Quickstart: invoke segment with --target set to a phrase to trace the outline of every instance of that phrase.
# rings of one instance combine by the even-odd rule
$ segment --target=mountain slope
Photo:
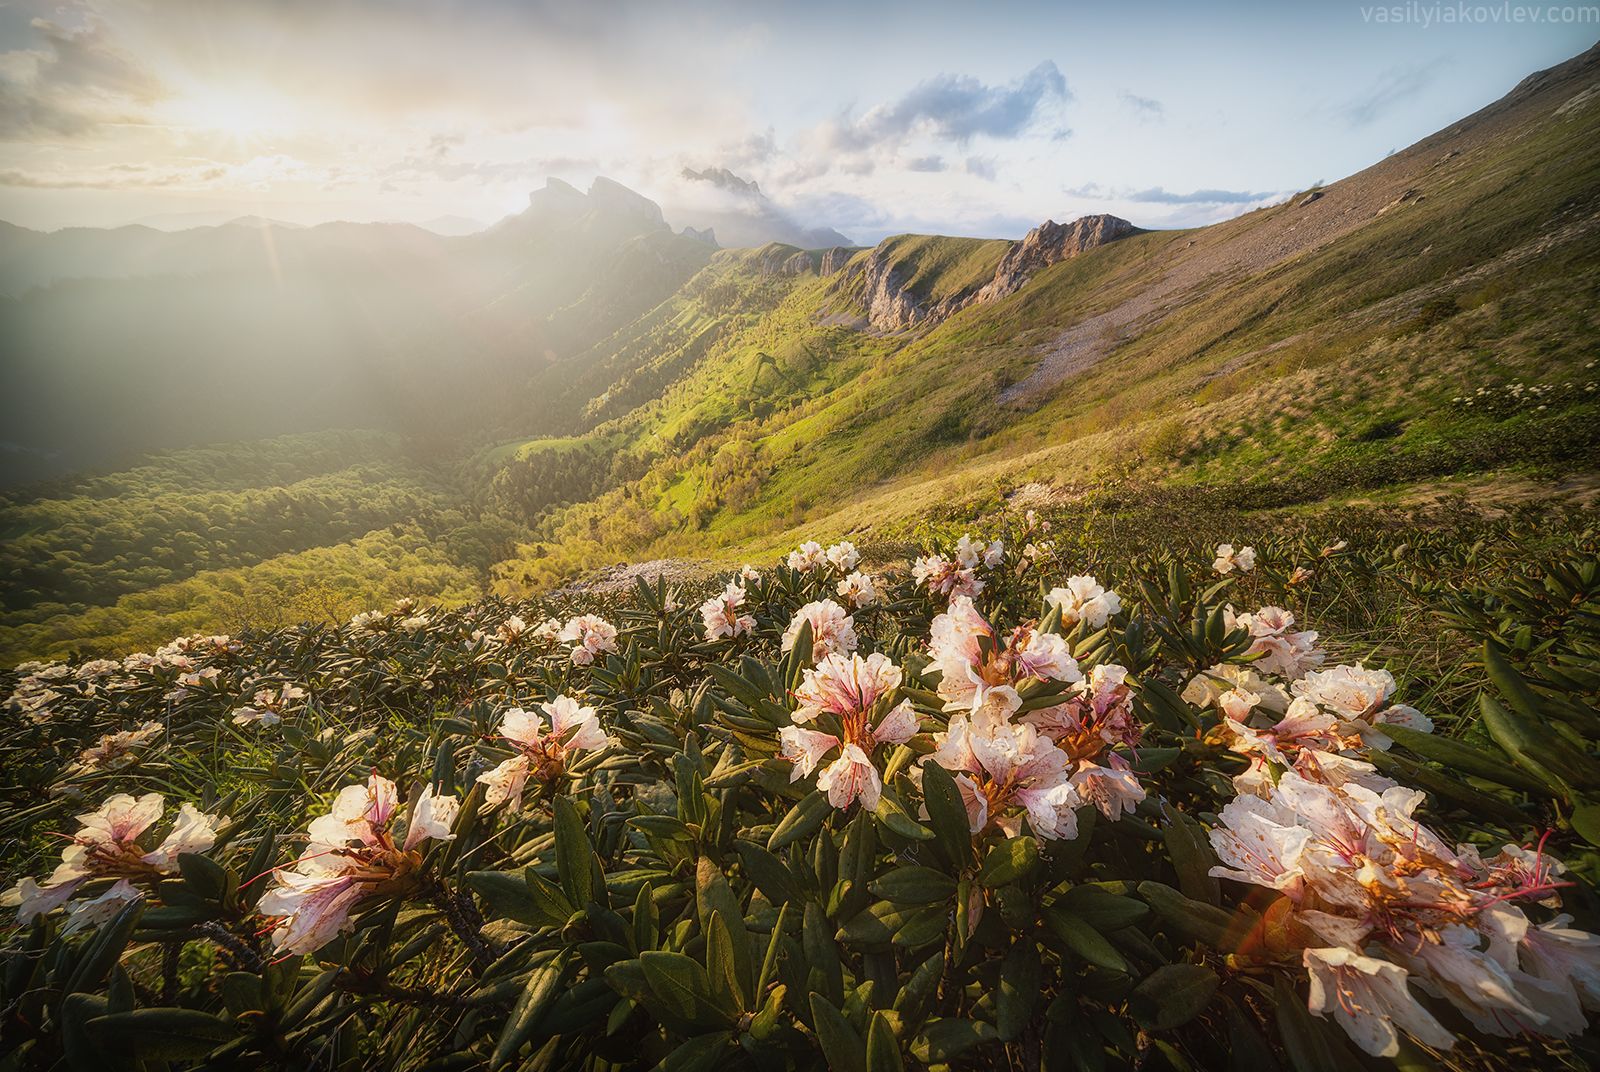
[[[984,304],[970,302],[1013,245],[905,235],[858,256],[843,274],[785,276],[783,299],[769,311],[719,334],[663,396],[588,433],[609,473],[591,502],[569,505],[544,519],[544,537],[502,570],[502,587],[515,592],[600,560],[751,547],[804,520],[808,531],[841,531],[949,502],[954,485],[980,495],[1042,479],[1069,495],[1098,487],[1124,496],[1185,489],[1233,505],[1286,506],[1513,466],[1543,477],[1593,470],[1600,457],[1591,379],[1600,260],[1600,55],[1596,49],[1522,83],[1503,100],[1353,177],[1226,223],[1191,231],[1130,234],[1043,269],[1014,292]],[[643,367],[662,356],[643,335],[608,342]],[[938,313],[873,326],[872,308],[897,302]],[[1455,399],[1481,387],[1507,395],[1491,412]],[[862,286],[864,263],[896,265],[884,287]],[[1552,385],[1538,401],[1518,402],[1508,385]],[[796,375],[763,372],[781,344]]]

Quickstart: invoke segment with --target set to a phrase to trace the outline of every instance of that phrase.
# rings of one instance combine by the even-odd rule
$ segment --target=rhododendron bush
[[[693,592],[659,583],[569,606],[489,602],[453,612],[404,603],[345,624],[178,640],[150,655],[20,667],[8,680],[3,908],[11,925],[0,966],[0,1039],[9,1067],[648,1068],[1333,1068],[1593,1061],[1590,1019],[1600,1012],[1600,762],[1596,762],[1600,572],[1590,548],[1522,569],[1518,584],[1492,594],[1422,568],[1405,579],[1474,658],[1471,694],[1429,692],[1318,617],[1327,594],[1397,565],[1398,551],[1265,537],[1115,563],[1074,561],[1033,517],[1018,531],[940,539],[886,564],[850,543],[805,543],[779,561],[712,578]]]

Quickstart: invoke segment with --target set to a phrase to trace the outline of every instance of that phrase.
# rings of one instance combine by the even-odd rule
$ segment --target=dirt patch
[[[612,594],[632,589],[640,578],[652,583],[664,576],[669,584],[688,584],[703,580],[713,572],[712,564],[705,560],[657,559],[639,563],[621,564],[601,568],[549,593],[553,598],[569,597],[587,594]]]

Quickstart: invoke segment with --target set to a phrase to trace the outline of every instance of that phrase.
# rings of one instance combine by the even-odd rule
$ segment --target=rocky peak
[[[684,226],[680,233],[684,237],[698,241],[714,248],[719,248],[715,235],[714,228],[709,227],[701,229],[690,226]]]
[[[636,216],[655,225],[665,225],[664,217],[659,206],[653,201],[615,181],[602,176],[594,179],[587,196],[592,208],[603,211],[609,210],[624,214]]]
[[[1129,221],[1107,214],[1098,214],[1079,218],[1067,224],[1058,224],[1050,219],[1033,229],[1007,252],[997,267],[994,279],[977,293],[973,301],[980,304],[998,300],[1020,289],[1034,273],[1087,251],[1138,231]]]
[[[882,243],[842,278],[838,286],[853,286],[868,311],[868,322],[876,331],[895,332],[937,323],[964,308],[999,301],[1020,289],[1037,272],[1094,248],[1138,232],[1138,228],[1118,217],[1105,214],[1082,217],[1064,225],[1050,220],[1031,230],[1020,242],[1014,242],[1000,260],[993,278],[979,287],[952,294],[932,303],[909,292],[897,269],[888,243]]]

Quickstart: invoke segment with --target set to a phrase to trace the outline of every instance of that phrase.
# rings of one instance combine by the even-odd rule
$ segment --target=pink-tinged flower
[[[575,752],[599,750],[613,743],[600,725],[595,709],[563,694],[539,708],[550,722],[548,730],[539,713],[514,707],[503,714],[499,733],[518,753],[476,779],[486,786],[485,806],[491,808],[509,802],[511,809],[519,808],[527,781],[532,777],[548,792],[560,784]]]
[[[101,736],[97,744],[80,753],[75,768],[80,771],[120,768],[137,759],[139,753],[162,736],[165,727],[159,721],[149,721],[131,730],[121,731]]]
[[[964,799],[973,834],[993,824],[1008,836],[1018,836],[1024,816],[1035,834],[1044,839],[1073,838],[1077,833],[1076,807],[1082,803],[1070,780],[1071,763],[1067,755],[1030,725],[1003,723],[978,727],[961,714],[952,717],[947,731],[936,739],[936,751],[927,759],[953,772]]]
[[[794,722],[807,723],[824,713],[842,716],[866,713],[881,698],[893,692],[902,682],[902,670],[882,653],[874,653],[864,658],[859,655],[828,654],[813,668],[803,671],[802,680],[794,695],[799,704],[793,714]]]
[[[1137,748],[1143,730],[1134,716],[1132,691],[1126,683],[1127,669],[1115,664],[1101,664],[1092,668],[1088,677],[1078,682],[1063,703],[1027,714],[1022,719],[1045,733],[1077,763],[1098,764],[1107,749],[1120,745]]]
[[[1230,606],[1227,610],[1227,624],[1230,629],[1237,627],[1246,629],[1252,637],[1252,643],[1246,654],[1259,656],[1253,664],[1260,672],[1295,681],[1322,664],[1326,654],[1315,645],[1319,635],[1314,631],[1293,631],[1294,615],[1283,608],[1271,606],[1262,607],[1257,612],[1235,615]]]
[[[955,558],[962,568],[971,570],[981,566],[992,569],[1004,561],[1004,548],[1001,540],[994,540],[987,545],[975,540],[969,534],[965,534],[958,540],[955,550]]]
[[[1480,1031],[1505,1037],[1531,1033],[1560,1038],[1583,1030],[1585,1021],[1580,1009],[1562,1001],[1564,987],[1541,980],[1505,964],[1480,947],[1485,939],[1476,928],[1450,923],[1403,953],[1414,974],[1424,975],[1430,985],[1440,991]]]
[[[1217,573],[1225,575],[1235,571],[1242,573],[1252,572],[1255,564],[1255,553],[1253,547],[1246,546],[1235,549],[1234,545],[1227,543],[1218,545],[1213,568]]]
[[[835,807],[846,808],[859,798],[867,809],[876,807],[881,794],[882,780],[871,760],[879,744],[902,745],[918,732],[921,720],[910,703],[904,701],[885,712],[902,680],[902,671],[880,652],[868,656],[832,654],[824,657],[815,668],[806,670],[795,694],[798,705],[791,718],[797,724],[780,729],[780,756],[794,764],[791,782],[810,775],[835,748],[840,754],[818,777],[817,788],[827,793]],[[833,733],[801,728],[817,721]]]
[[[959,597],[975,597],[984,589],[984,582],[977,578],[972,568],[962,566],[960,562],[948,559],[938,554],[932,554],[917,559],[913,565],[913,578],[916,583],[927,588],[929,592],[952,600]]]
[[[854,609],[862,609],[870,606],[877,601],[878,596],[873,579],[867,574],[858,571],[851,573],[837,584],[837,593]]]
[[[1432,732],[1432,721],[1415,709],[1389,702],[1396,689],[1395,679],[1387,670],[1369,670],[1359,663],[1353,666],[1339,665],[1325,671],[1308,673],[1292,686],[1294,694],[1326,710],[1337,719],[1340,732],[1349,735],[1357,735],[1366,746],[1387,751],[1393,741],[1381,731],[1384,724],[1399,725],[1422,732]]]
[[[780,748],[779,755],[793,764],[790,781],[794,782],[813,773],[823,758],[841,743],[837,736],[792,725],[783,727],[779,731]]]
[[[784,652],[790,651],[797,640],[803,623],[810,622],[812,634],[811,662],[817,662],[834,653],[848,654],[855,651],[857,643],[853,619],[842,606],[829,598],[807,604],[798,610],[783,634],[781,647]]]
[[[69,903],[66,909],[66,920],[59,932],[64,936],[89,928],[97,928],[115,917],[130,903],[142,899],[144,894],[125,879],[120,879],[99,897]]]
[[[818,775],[817,788],[826,794],[833,807],[843,810],[859,799],[865,810],[875,810],[881,798],[882,784],[880,776],[867,754],[857,744],[845,744],[840,756]]]
[[[1310,976],[1309,1011],[1322,1018],[1331,1013],[1350,1038],[1369,1055],[1393,1057],[1399,1052],[1399,1029],[1422,1044],[1445,1050],[1454,1046],[1455,1036],[1435,1019],[1413,996],[1407,986],[1408,972],[1397,964],[1340,948],[1304,949],[1302,961]]]
[[[787,564],[790,569],[803,574],[808,574],[821,567],[827,562],[826,553],[820,544],[814,541],[806,541],[788,555]]]
[[[1136,775],[1119,755],[1112,753],[1106,756],[1107,764],[1103,766],[1086,761],[1080,762],[1069,781],[1082,802],[1093,804],[1108,820],[1118,821],[1126,811],[1131,812],[1147,795]]]
[[[901,745],[906,743],[919,732],[921,718],[909,700],[903,700],[886,714],[873,731],[874,738],[880,743],[894,745]]]
[[[165,801],[160,793],[150,793],[137,798],[124,794],[112,795],[98,810],[77,816],[80,828],[63,851],[60,863],[43,885],[27,877],[0,897],[0,904],[18,907],[18,924],[26,924],[71,900],[81,886],[93,879],[113,877],[146,883],[176,871],[179,854],[205,852],[215,844],[217,819],[199,812],[190,803],[181,804],[175,826],[155,848],[146,850],[138,839],[161,818]]]
[[[599,654],[617,652],[617,629],[609,623],[596,615],[587,614],[573,617],[566,623],[558,637],[561,642],[571,645],[570,659],[576,665],[590,665]]]
[[[1114,615],[1120,613],[1122,607],[1119,595],[1114,591],[1105,588],[1091,575],[1071,576],[1064,587],[1053,588],[1046,596],[1047,603],[1060,608],[1062,625],[1070,626],[1083,622],[1091,629],[1100,629]]]
[[[1028,631],[1013,637],[1014,668],[1019,679],[1027,677],[1071,683],[1081,681],[1083,676],[1065,638],[1055,634]]]
[[[824,554],[825,559],[834,570],[841,574],[848,574],[854,571],[860,560],[860,554],[852,543],[848,541],[842,541],[827,548]]]
[[[745,589],[734,582],[729,582],[721,594],[705,601],[700,608],[706,640],[711,641],[749,634],[755,628],[755,620],[749,613],[743,613],[746,595]]]
[[[1185,687],[1181,697],[1185,702],[1198,706],[1214,705],[1228,691],[1238,690],[1254,694],[1260,708],[1266,711],[1281,714],[1287,710],[1290,700],[1286,692],[1256,669],[1254,664],[1218,664],[1196,675]]]
[[[1296,566],[1287,579],[1288,586],[1296,586],[1304,584],[1308,582],[1314,577],[1315,571],[1310,568],[1302,566]]]
[[[760,580],[760,573],[753,567],[748,564],[743,564],[738,573],[739,579],[748,583]]]
[[[1600,1012],[1600,936],[1569,927],[1573,917],[1563,914],[1541,925],[1528,928],[1522,938],[1520,953],[1522,965],[1528,973],[1547,982],[1569,986],[1582,1008]]]
[[[1298,901],[1304,874],[1302,860],[1312,832],[1300,823],[1297,815],[1280,800],[1241,795],[1227,804],[1219,815],[1222,823],[1209,831],[1209,840],[1222,865],[1210,868],[1209,875],[1263,886],[1284,892]]]
[[[374,773],[364,785],[347,786],[339,793],[329,813],[312,821],[308,827],[309,845],[293,867],[274,871],[274,885],[264,893],[257,907],[263,916],[278,918],[273,941],[279,953],[310,953],[352,927],[351,915],[363,900],[383,896],[403,896],[415,890],[423,862],[420,846],[428,839],[449,840],[459,804],[455,796],[436,796],[428,786],[412,804],[406,831],[398,838],[392,828],[399,806],[395,783]]]
[[[1304,699],[1295,700],[1280,720],[1265,728],[1252,727],[1247,720],[1260,699],[1257,695],[1240,690],[1235,690],[1220,697],[1217,703],[1226,725],[1234,734],[1230,747],[1235,751],[1247,755],[1259,755],[1280,766],[1291,766],[1301,749],[1337,749],[1345,743],[1337,736],[1335,719]]]

